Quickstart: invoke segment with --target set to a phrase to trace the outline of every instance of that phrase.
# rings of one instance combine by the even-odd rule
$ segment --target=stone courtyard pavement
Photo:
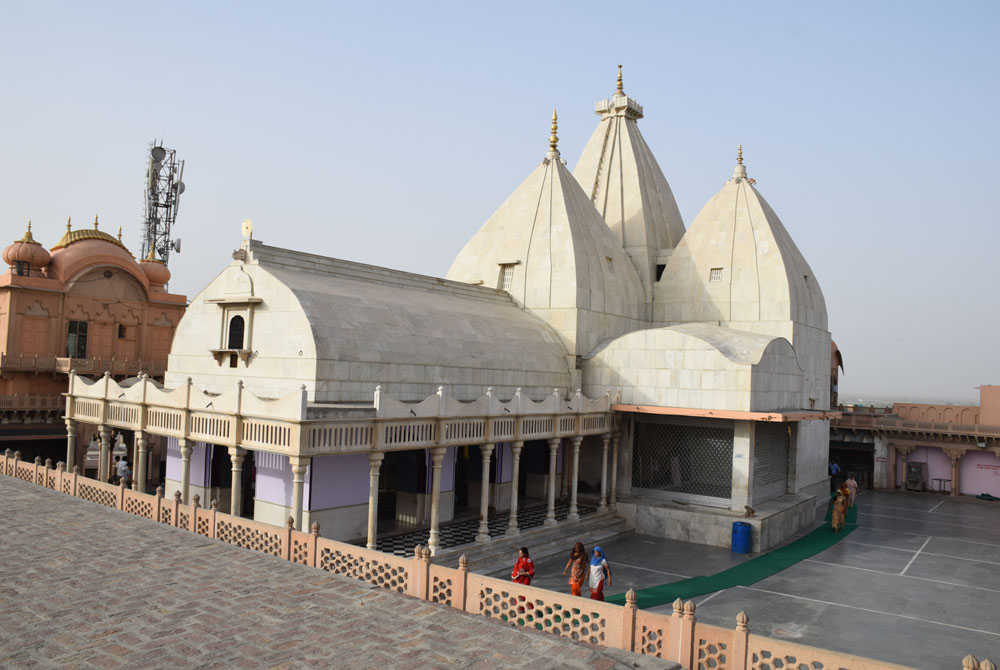
[[[751,632],[927,670],[959,670],[967,653],[1000,663],[1000,503],[930,494],[863,492],[858,499],[860,527],[828,550],[750,586],[733,588],[695,598],[697,620],[732,628],[739,611],[747,612]],[[604,547],[615,573],[611,594],[671,582],[688,577],[713,574],[747,559],[726,549],[634,535],[607,543]],[[566,555],[536,561],[536,578],[531,585],[567,592],[566,578],[561,575]],[[651,611],[671,612],[669,603]]]
[[[677,668],[674,664],[622,652],[599,649],[540,632],[515,628],[269,556],[235,547],[5,477],[0,477],[0,668],[227,668],[254,669],[326,668],[349,669],[555,668],[607,670]]]

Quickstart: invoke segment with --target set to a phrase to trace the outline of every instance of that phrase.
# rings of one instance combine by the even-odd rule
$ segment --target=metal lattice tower
[[[180,252],[180,239],[172,240],[171,232],[176,220],[180,196],[184,191],[184,184],[181,180],[183,175],[184,161],[177,161],[175,150],[169,149],[154,141],[150,143],[147,167],[142,243],[142,258],[147,258],[152,250],[164,264],[168,264],[170,251]]]

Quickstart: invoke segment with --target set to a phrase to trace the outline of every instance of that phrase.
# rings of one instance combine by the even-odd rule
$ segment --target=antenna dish
[[[181,238],[176,238],[178,239],[173,240],[171,244],[172,249],[177,253],[181,253]]]
[[[155,161],[160,162],[165,158],[166,152],[164,148],[159,146],[151,148],[151,155]]]
[[[185,190],[185,184],[182,182],[177,182],[174,187],[176,191],[177,195],[183,194]]]

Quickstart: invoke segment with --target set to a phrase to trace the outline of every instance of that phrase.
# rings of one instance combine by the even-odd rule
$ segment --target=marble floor
[[[747,612],[752,632],[888,661],[925,670],[958,670],[966,653],[1000,662],[1000,503],[932,494],[865,492],[858,499],[860,528],[828,550],[748,587],[738,587],[696,598],[698,619],[716,625],[733,626],[738,612]],[[717,572],[748,558],[732,554],[730,550],[633,535],[608,543],[604,548],[615,571],[609,594]],[[538,561],[533,585],[569,592],[566,580],[561,574],[566,559],[564,555]],[[656,609],[670,611],[669,604]]]

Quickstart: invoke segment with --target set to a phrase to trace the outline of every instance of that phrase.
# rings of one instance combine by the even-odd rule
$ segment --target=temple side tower
[[[620,64],[616,90],[611,98],[598,101],[594,108],[601,120],[584,149],[573,174],[632,260],[645,290],[646,304],[652,303],[653,287],[670,251],[677,245],[686,230],[670,187],[649,147],[638,129],[637,121],[643,117],[642,105],[624,93]]]

